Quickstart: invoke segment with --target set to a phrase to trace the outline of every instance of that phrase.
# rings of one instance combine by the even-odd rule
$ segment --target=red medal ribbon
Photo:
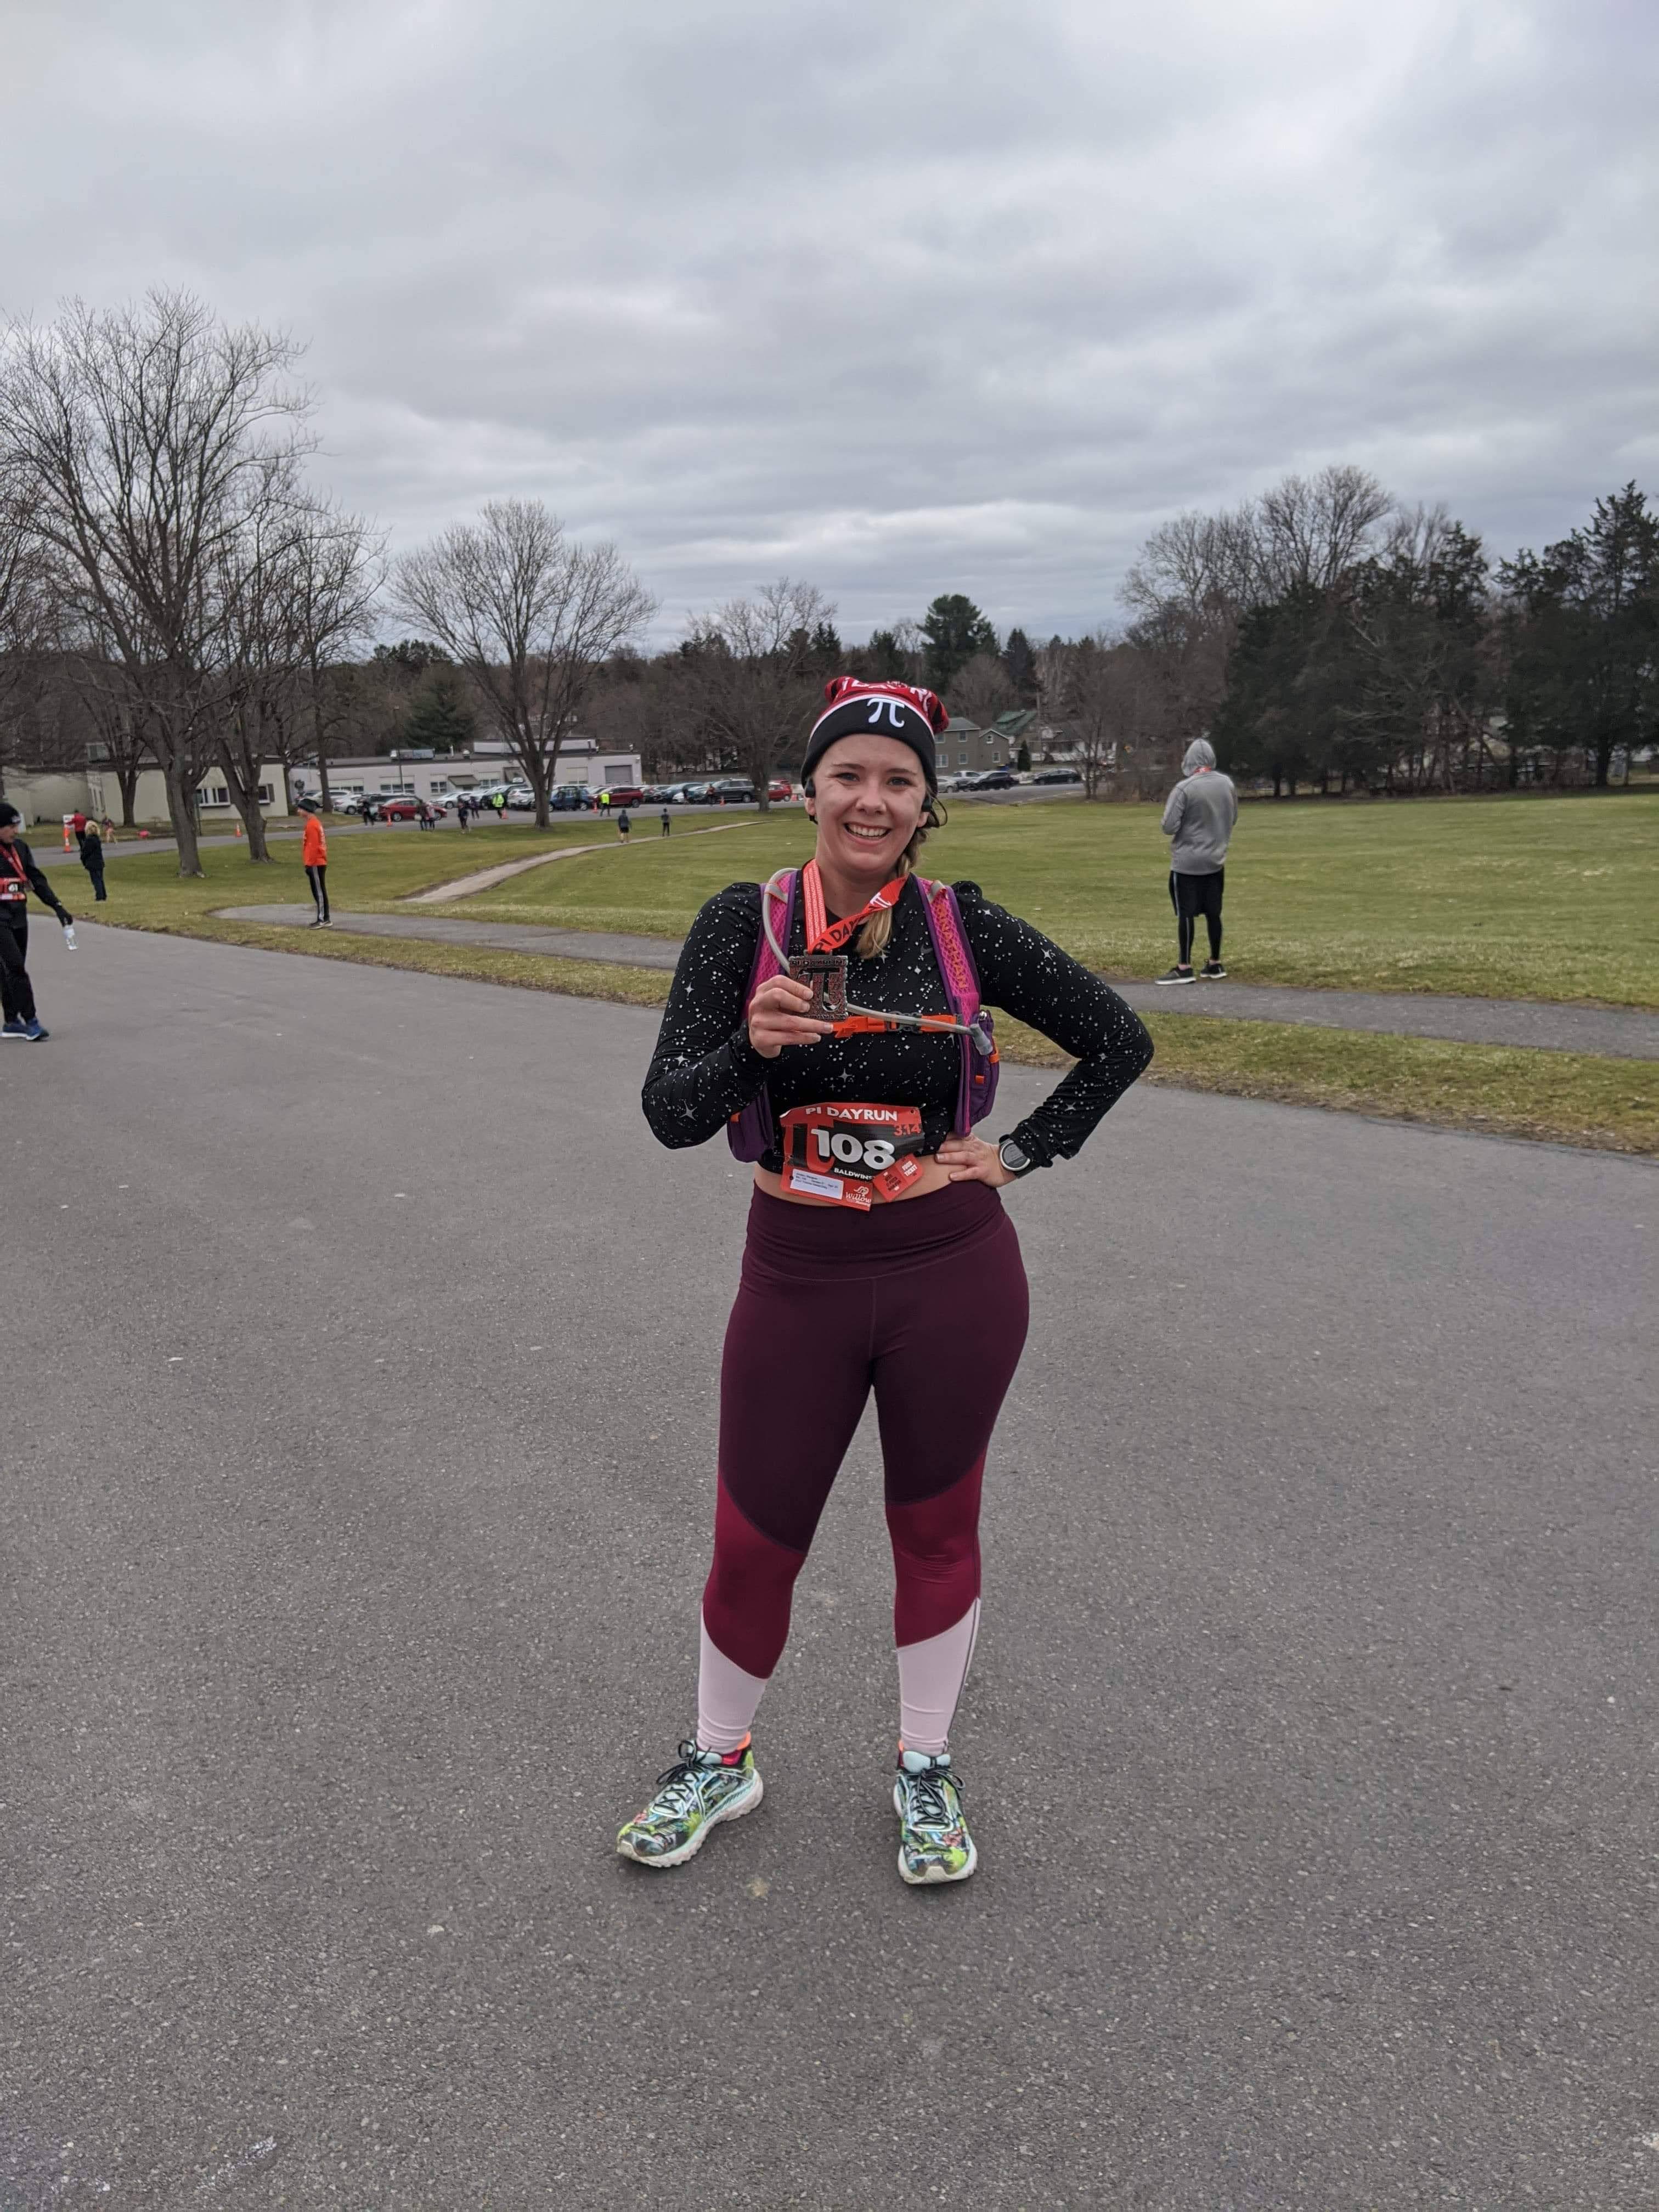
[[[892,909],[902,890],[905,879],[902,875],[885,884],[856,915],[829,924],[818,866],[815,860],[807,862],[802,872],[808,952],[839,952],[861,925],[873,913]]]

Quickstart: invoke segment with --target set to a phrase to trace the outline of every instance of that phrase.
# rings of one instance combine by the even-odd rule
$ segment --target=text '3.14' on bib
[[[894,1200],[921,1174],[916,1154],[922,1151],[921,1115],[916,1107],[839,1101],[790,1109],[781,1117],[784,1159],[781,1182],[791,1195],[867,1210],[874,1203]]]

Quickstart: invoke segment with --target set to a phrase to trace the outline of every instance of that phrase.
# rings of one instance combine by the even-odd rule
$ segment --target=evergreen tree
[[[378,645],[373,650],[371,662],[407,677],[419,678],[431,666],[452,665],[448,655],[440,646],[428,641],[416,638],[401,640],[392,645]]]
[[[1513,755],[1528,744],[1552,748],[1559,762],[1569,753],[1580,750],[1597,787],[1608,784],[1613,755],[1650,741],[1659,721],[1659,518],[1632,481],[1622,490],[1598,500],[1590,522],[1539,555],[1526,551],[1502,568],[1510,659],[1507,705]]]
[[[1035,705],[1037,695],[1037,671],[1035,652],[1026,634],[1019,628],[1010,630],[1002,655],[1005,668],[1022,705]]]
[[[1272,777],[1275,798],[1287,787],[1292,797],[1298,783],[1322,777],[1329,765],[1331,734],[1342,683],[1342,621],[1329,593],[1313,585],[1298,585],[1278,602],[1252,610],[1243,617],[1228,666],[1227,688],[1211,727],[1219,765],[1233,775]]]
[[[866,650],[872,679],[879,681],[903,681],[908,676],[908,665],[906,656],[894,631],[886,629],[873,631]]]
[[[927,642],[928,681],[934,690],[943,691],[964,665],[978,653],[997,653],[998,643],[994,629],[976,605],[963,593],[940,594],[931,604],[920,626]]]
[[[431,748],[435,750],[459,750],[469,748],[474,737],[475,721],[462,696],[459,682],[447,663],[434,667],[430,680],[414,702],[404,721],[399,744],[407,747]]]

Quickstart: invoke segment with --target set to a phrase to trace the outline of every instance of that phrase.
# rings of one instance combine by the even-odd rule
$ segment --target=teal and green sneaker
[[[959,1788],[952,1774],[950,1753],[934,1755],[901,1749],[893,1801],[902,1826],[897,1868],[905,1882],[917,1886],[966,1880],[976,1869],[977,1852],[965,1820]]]
[[[648,1867],[665,1868],[680,1865],[697,1853],[714,1826],[747,1814],[761,1802],[764,1790],[750,1743],[730,1753],[700,1750],[693,1739],[680,1744],[677,1763],[659,1777],[653,1796],[617,1834],[617,1852]]]

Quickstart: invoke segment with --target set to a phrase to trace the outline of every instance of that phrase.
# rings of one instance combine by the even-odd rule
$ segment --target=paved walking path
[[[628,850],[631,844],[614,832],[604,840],[532,854],[464,876],[410,896],[404,903],[413,907],[445,903],[485,891],[512,878],[547,865],[596,851]],[[738,822],[724,822],[684,833],[689,835],[714,834],[742,825]],[[309,921],[310,908],[297,909]]]
[[[1116,981],[1114,986],[1137,1011],[1279,1023],[1638,1060],[1659,1060],[1659,1014],[1642,1010],[1416,994],[1373,994],[1276,988],[1230,981],[1221,984],[1164,988],[1148,983]],[[336,916],[336,931],[488,947],[672,971],[680,945],[669,939],[427,915],[340,914]],[[313,917],[310,905],[238,906],[220,910],[228,918],[274,926],[307,927]]]

